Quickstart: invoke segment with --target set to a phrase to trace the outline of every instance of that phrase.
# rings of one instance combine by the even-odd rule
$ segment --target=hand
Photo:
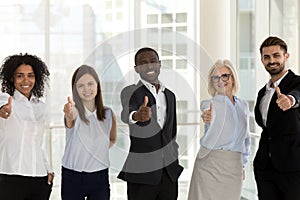
[[[66,120],[69,121],[73,121],[74,119],[74,114],[73,110],[74,102],[70,99],[72,98],[68,97],[68,102],[64,105],[64,109],[63,110],[65,114]]]
[[[146,96],[145,95],[144,100],[143,104],[140,107],[138,111],[133,114],[133,120],[142,122],[146,122],[146,121],[150,120],[151,116],[151,108],[149,107],[147,107],[148,101],[148,97]]]
[[[53,183],[54,175],[55,175],[54,172],[50,172],[47,174],[48,178],[48,182],[47,180],[48,185],[51,185]]]
[[[213,105],[214,104],[210,103],[210,107],[209,110],[204,111],[203,115],[203,119],[204,123],[208,124],[209,123],[212,121],[212,113]]]
[[[276,101],[277,104],[281,110],[285,111],[291,108],[292,106],[293,101],[292,97],[282,94],[279,87],[276,87],[277,98],[279,98]]]
[[[9,118],[11,114],[12,110],[12,97],[10,96],[8,100],[8,103],[2,106],[0,110],[0,116],[5,119]]]

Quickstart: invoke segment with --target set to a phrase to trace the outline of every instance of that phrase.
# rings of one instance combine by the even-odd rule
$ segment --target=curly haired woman
[[[45,200],[49,199],[52,188],[52,183],[54,175],[47,160],[46,155],[42,148],[43,137],[45,129],[46,113],[46,106],[39,98],[43,96],[45,91],[45,85],[50,74],[45,63],[39,58],[33,55],[24,54],[10,56],[5,58],[0,70],[1,89],[3,93],[0,94],[0,188],[1,199],[20,200],[30,199],[31,200]]]

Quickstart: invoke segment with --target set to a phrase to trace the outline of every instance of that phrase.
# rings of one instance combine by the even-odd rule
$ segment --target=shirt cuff
[[[296,103],[296,98],[295,100],[294,96],[290,95],[286,95],[292,98],[292,106],[290,107],[294,107]]]
[[[134,124],[138,122],[138,121],[133,120],[133,114],[137,112],[136,111],[132,111],[129,116],[129,123]]]

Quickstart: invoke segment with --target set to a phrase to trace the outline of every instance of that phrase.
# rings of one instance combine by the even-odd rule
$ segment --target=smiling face
[[[273,46],[268,46],[263,48],[262,51],[261,60],[266,69],[272,77],[273,76],[277,76],[281,77],[286,71],[285,67],[285,63],[289,57],[289,54],[287,53],[282,49],[281,49],[279,45],[275,45]]]
[[[84,74],[83,76],[79,78],[76,84],[77,92],[83,103],[83,104],[94,103],[96,95],[97,95],[97,83],[93,76],[89,74]]]
[[[29,99],[31,95],[31,92],[35,84],[35,75],[33,70],[31,66],[29,65],[21,64],[16,70],[13,77],[14,87],[21,93]]]
[[[213,78],[214,76],[215,81],[214,81],[211,79],[213,85],[217,93],[222,95],[231,96],[234,82],[231,70],[228,68],[224,66],[215,70],[215,71],[212,76]],[[220,78],[217,78],[218,77]]]
[[[142,79],[146,81],[155,84],[153,83],[158,83],[158,77],[160,73],[161,64],[155,52],[151,51],[147,51],[140,53],[137,57],[136,62],[135,71],[139,74]]]

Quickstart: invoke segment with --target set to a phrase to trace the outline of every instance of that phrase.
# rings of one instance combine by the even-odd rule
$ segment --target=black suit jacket
[[[281,110],[276,103],[277,97],[276,90],[270,102],[267,118],[266,126],[263,125],[262,116],[259,107],[261,100],[265,93],[267,87],[264,87],[259,91],[255,108],[255,118],[257,123],[262,129],[261,137],[256,155],[254,161],[254,167],[262,169],[266,168],[268,160],[268,158],[271,158],[273,165],[277,170],[282,172],[295,171],[300,171],[300,107],[290,109],[286,111]],[[295,98],[297,104],[300,102],[300,77],[296,75],[291,71],[289,70],[287,75],[282,79],[279,85],[282,94],[291,95]]]
[[[129,182],[155,185],[160,183],[163,168],[165,167],[171,179],[175,182],[180,175],[183,169],[179,164],[178,159],[178,145],[176,142],[177,127],[176,114],[176,101],[175,96],[171,91],[166,88],[164,91],[166,97],[167,107],[167,117],[163,128],[161,130],[156,118],[156,102],[154,97],[150,91],[145,87],[140,80],[137,85],[132,85],[128,86],[122,90],[121,95],[122,107],[121,118],[123,122],[129,124],[130,140],[131,143],[128,156],[122,170],[118,176],[119,178]],[[146,95],[149,100],[147,106],[151,108],[152,116],[150,120],[146,122],[129,123],[129,114],[133,111],[137,111],[143,103]]]

